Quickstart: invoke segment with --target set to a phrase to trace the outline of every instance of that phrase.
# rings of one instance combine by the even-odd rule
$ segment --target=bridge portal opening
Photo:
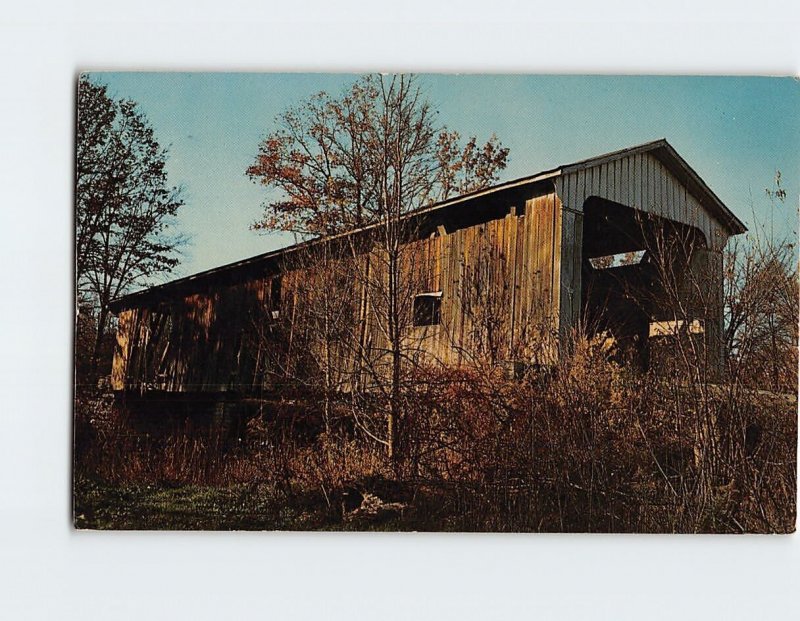
[[[705,239],[698,229],[596,197],[591,197],[584,205],[582,261],[582,318],[590,337],[600,339],[607,348],[611,357],[619,362],[632,365],[643,370],[650,368],[654,352],[671,338],[687,334],[702,334],[703,323],[695,302],[694,264],[699,251],[705,248]]]

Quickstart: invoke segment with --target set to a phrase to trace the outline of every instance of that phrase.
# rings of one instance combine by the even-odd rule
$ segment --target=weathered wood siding
[[[348,389],[352,382],[344,377],[359,365],[373,367],[356,382],[368,382],[370,373],[389,364],[391,349],[387,333],[387,313],[385,299],[386,255],[373,250],[351,265],[351,286],[335,283],[335,295],[353,300],[352,309],[341,310],[338,322],[352,342],[336,344],[333,355],[330,342],[309,343],[294,323],[310,326],[308,317],[300,319],[310,291],[320,290],[332,270],[299,269],[282,274],[281,322],[273,322],[269,316],[272,277],[261,277],[145,307],[121,311],[111,380],[114,390],[160,390],[174,392],[256,392],[270,388],[288,365],[279,359],[288,342],[318,360],[327,356],[327,369],[336,367],[343,375],[339,385]],[[561,268],[562,213],[559,199],[554,192],[540,193],[512,206],[505,217],[447,232],[441,227],[436,235],[409,243],[402,249],[401,318],[403,347],[409,355],[426,364],[468,364],[526,359],[547,362],[554,358],[562,281]],[[413,298],[416,294],[442,291],[440,325],[414,326],[412,319]]]
[[[210,391],[214,392],[255,388],[259,371],[258,367],[259,347],[254,311],[268,303],[270,279],[259,279],[237,285],[223,287],[208,293],[199,293],[153,307],[127,309],[120,313],[117,334],[117,344],[112,367],[112,387],[116,390],[159,390],[175,392]]]
[[[535,356],[550,360],[554,355],[561,289],[560,252],[562,219],[559,198],[552,192],[531,198],[512,210],[506,217],[415,242],[406,248],[411,273],[419,273],[421,277],[410,281],[415,288],[409,294],[442,291],[441,324],[432,326],[412,326],[408,321],[405,333],[407,346],[426,362],[458,365],[528,359]]]

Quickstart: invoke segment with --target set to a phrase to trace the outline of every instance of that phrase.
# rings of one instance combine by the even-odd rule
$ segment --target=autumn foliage
[[[255,182],[273,191],[264,205],[264,217],[252,225],[257,230],[283,230],[309,235],[333,234],[400,215],[431,203],[492,185],[506,165],[509,153],[494,135],[482,146],[473,135],[462,146],[460,134],[437,124],[435,108],[427,101],[413,76],[383,76],[367,75],[358,80],[338,98],[323,91],[276,118],[277,129],[268,134],[260,144],[254,163],[247,170],[247,175]]]

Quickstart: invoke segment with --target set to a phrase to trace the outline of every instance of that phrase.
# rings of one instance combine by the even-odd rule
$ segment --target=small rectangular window
[[[442,291],[437,292],[425,293],[415,296],[413,303],[413,316],[414,326],[424,326],[439,325],[441,320],[441,305]]]

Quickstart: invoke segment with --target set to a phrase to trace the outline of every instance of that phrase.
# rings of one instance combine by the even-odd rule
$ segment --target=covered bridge
[[[407,276],[400,292],[401,331],[411,359],[431,364],[465,365],[485,360],[518,368],[552,362],[561,342],[577,327],[612,338],[636,363],[647,367],[651,342],[681,331],[695,333],[705,342],[711,364],[719,365],[722,322],[722,250],[730,236],[745,232],[744,225],[664,139],[559,167],[442,202],[404,216],[403,273]],[[341,388],[351,389],[387,360],[389,349],[379,288],[387,279],[378,240],[381,223],[350,233],[291,246],[130,294],[113,302],[112,309],[118,316],[117,344],[112,371],[112,387],[123,394],[176,394],[258,398],[290,376],[336,371]],[[317,341],[297,326],[304,302],[324,290],[323,281],[333,285],[334,297],[325,297],[327,322],[314,318]],[[287,363],[293,346],[305,363]],[[333,323],[341,330],[331,337],[323,336]],[[323,348],[328,365],[319,363]]]

